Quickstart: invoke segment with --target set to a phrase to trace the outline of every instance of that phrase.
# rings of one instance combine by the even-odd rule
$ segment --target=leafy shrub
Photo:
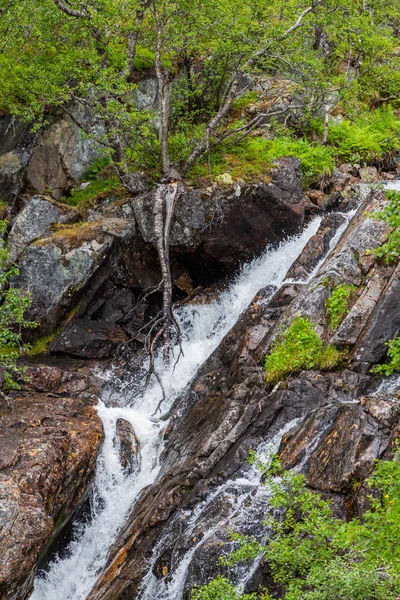
[[[210,582],[209,586],[200,587],[202,586],[194,586],[191,596],[192,600],[256,600],[260,597],[255,594],[241,594],[237,592],[235,588],[226,578],[219,576]],[[267,597],[264,598],[267,600]]]
[[[24,317],[24,314],[31,304],[31,297],[29,293],[22,290],[11,285],[11,279],[19,274],[17,266],[9,266],[9,257],[7,249],[3,246],[0,250],[0,367],[3,373],[5,387],[9,389],[19,389],[17,378],[27,370],[17,365],[17,360],[23,352],[26,346],[22,340],[22,330],[26,328],[31,328],[36,327],[36,323],[27,321]],[[4,234],[7,228],[7,221],[0,221],[0,234]]]
[[[386,108],[379,109],[372,113],[370,112],[361,115],[354,120],[344,119],[331,125],[329,130],[328,143],[332,148],[338,162],[368,162],[381,158],[386,154],[400,149],[400,121],[390,106]]]
[[[264,466],[265,483],[271,492],[270,508],[264,523],[266,527],[266,542],[257,544],[242,536],[233,536],[239,545],[239,549],[221,561],[225,565],[234,566],[242,557],[246,559],[264,554],[264,560],[276,586],[280,586],[284,600],[394,600],[400,596],[400,547],[398,543],[400,532],[400,463],[396,456],[392,461],[379,461],[367,485],[373,492],[369,499],[371,508],[364,513],[363,517],[344,522],[334,517],[329,502],[307,488],[304,476],[293,471],[280,472],[280,477],[276,479],[277,460],[273,461],[273,471]],[[232,595],[220,596],[229,600],[247,597],[234,594],[234,588],[227,579],[218,578],[202,588],[197,588],[192,598],[196,600],[216,600],[219,596],[209,593],[218,588],[216,582],[221,582]],[[265,592],[259,598],[273,598]]]
[[[400,259],[400,193],[395,191],[391,191],[387,193],[387,198],[389,201],[383,211],[376,213],[373,216],[387,223],[391,229],[388,236],[387,242],[373,252],[378,258],[383,258],[388,265]]]
[[[400,371],[400,338],[396,338],[398,339],[391,340],[387,342],[388,349],[388,358],[391,360],[385,364],[377,365],[373,370],[374,373],[389,376],[396,372]]]
[[[337,349],[333,346],[324,346],[323,342],[314,329],[309,319],[302,317],[297,317],[293,321],[288,330],[282,334],[280,338],[273,347],[270,354],[266,357],[265,364],[265,378],[267,383],[275,383],[294,372],[304,369],[321,368],[321,369],[332,368],[338,364],[341,355]]]
[[[341,285],[335,286],[326,304],[331,327],[332,331],[336,331],[348,312],[350,299],[356,288],[352,285],[342,284]]]

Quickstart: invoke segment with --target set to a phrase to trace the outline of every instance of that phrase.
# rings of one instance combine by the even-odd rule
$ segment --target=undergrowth
[[[70,197],[62,197],[61,201],[68,205],[79,207],[91,205],[91,204],[113,192],[119,192],[121,189],[121,184],[119,178],[115,176],[105,179],[100,178],[90,182],[87,186],[81,189],[72,190]]]

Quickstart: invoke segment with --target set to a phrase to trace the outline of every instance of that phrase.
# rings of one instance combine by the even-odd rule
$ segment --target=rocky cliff
[[[288,272],[284,286],[263,288],[169,411],[160,472],[155,482],[143,491],[110,550],[109,561],[88,598],[94,600],[137,598],[144,576],[151,576],[169,586],[183,556],[192,551],[183,594],[189,599],[192,583],[202,583],[216,572],[219,543],[228,539],[230,501],[217,493],[193,528],[185,526],[185,514],[192,513],[220,486],[247,473],[244,461],[250,448],[273,439],[292,422],[283,437],[279,451],[284,467],[302,466],[310,487],[335,499],[336,512],[344,517],[363,511],[366,496],[362,484],[377,458],[389,456],[398,428],[399,406],[396,388],[375,392],[380,382],[370,374],[371,367],[386,357],[385,341],[400,335],[399,268],[386,266],[368,252],[386,241],[387,226],[365,215],[381,208],[386,198],[364,181],[379,177],[376,170],[343,165],[321,191],[303,192],[298,159],[286,156],[272,167],[270,182],[219,185],[203,190],[186,186],[177,206],[171,233],[171,261],[175,302],[208,306],[242,263],[299,231],[316,213],[322,216],[320,227]],[[0,120],[3,137],[0,158],[0,186],[10,220],[7,243],[11,261],[18,263],[19,273],[12,282],[33,295],[28,317],[39,324],[27,337],[41,355],[25,360],[31,380],[7,400],[1,400],[0,499],[0,591],[2,599],[22,600],[29,597],[36,568],[50,544],[86,496],[92,480],[103,435],[102,423],[94,408],[104,388],[104,373],[112,364],[123,382],[141,360],[143,328],[159,305],[160,297],[145,298],[147,290],[158,283],[160,276],[152,231],[152,190],[141,175],[136,195],[119,190],[101,194],[90,208],[69,206],[62,200],[72,188],[85,184],[86,169],[100,150],[81,136],[72,116],[52,115],[48,127],[34,135],[4,114]],[[309,316],[323,340],[346,352],[341,364],[331,371],[303,371],[274,387],[265,384],[263,361],[280,331],[297,315]],[[355,287],[348,314],[334,333],[330,330],[326,304],[332,285],[345,283]],[[122,420],[117,424],[121,461],[127,475],[140,467],[140,442],[131,426]],[[263,576],[261,568],[248,583],[250,590]],[[81,115],[94,130],[102,127],[88,115]],[[223,523],[206,537],[210,523]]]

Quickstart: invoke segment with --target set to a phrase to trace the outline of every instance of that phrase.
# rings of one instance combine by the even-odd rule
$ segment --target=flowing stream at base
[[[163,447],[162,435],[169,422],[165,418],[176,399],[190,382],[198,370],[216,348],[260,289],[269,285],[277,288],[283,284],[285,275],[292,264],[300,254],[310,237],[317,232],[321,220],[318,216],[304,230],[301,235],[292,238],[274,249],[266,250],[262,256],[245,265],[227,290],[216,300],[209,304],[181,307],[177,313],[183,336],[183,355],[175,366],[173,360],[170,367],[164,368],[160,359],[157,365],[166,393],[166,398],[162,405],[162,414],[153,415],[161,399],[161,390],[157,383],[152,384],[145,392],[138,392],[138,382],[134,381],[121,392],[113,396],[113,406],[109,406],[105,397],[100,401],[97,410],[104,424],[105,438],[98,461],[91,505],[91,519],[84,524],[76,524],[74,528],[74,538],[61,558],[57,558],[49,565],[48,569],[37,576],[31,600],[85,600],[107,560],[109,550],[132,507],[145,487],[154,483],[161,468],[160,457]],[[141,465],[139,471],[128,476],[124,474],[114,442],[116,423],[120,417],[131,423],[140,441],[141,453]],[[168,589],[161,590],[149,572],[140,596],[146,600],[179,599],[190,560],[190,553],[179,566]],[[259,477],[253,472],[245,477],[243,490],[259,487]],[[347,225],[352,215],[348,214],[345,225],[340,228],[331,246],[335,244]],[[243,501],[235,500],[238,510],[248,494],[239,495]],[[225,491],[231,486],[238,486],[240,481],[226,483]],[[238,580],[238,585],[243,586],[248,573]]]

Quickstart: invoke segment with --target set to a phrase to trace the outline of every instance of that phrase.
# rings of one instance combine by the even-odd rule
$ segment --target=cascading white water
[[[159,458],[163,447],[162,433],[168,423],[162,417],[166,415],[175,400],[193,378],[200,367],[216,348],[260,289],[268,285],[280,286],[283,282],[286,272],[299,255],[310,237],[316,233],[321,220],[318,216],[305,229],[302,234],[287,241],[275,249],[268,250],[261,256],[245,266],[227,291],[211,304],[181,307],[177,315],[183,334],[183,354],[177,364],[164,369],[160,358],[157,365],[166,393],[166,399],[162,405],[163,414],[153,416],[161,398],[161,391],[157,383],[149,386],[145,393],[134,394],[128,389],[118,398],[119,406],[106,406],[105,402],[99,402],[98,413],[104,423],[105,439],[98,462],[94,488],[93,514],[90,523],[76,528],[75,539],[69,546],[66,558],[55,560],[50,566],[48,572],[37,577],[31,600],[84,600],[94,585],[97,575],[105,565],[110,547],[143,488],[155,481],[160,469]],[[141,445],[141,464],[140,471],[129,476],[124,476],[114,442],[116,422],[119,417],[132,423]]]
[[[189,567],[198,549],[209,541],[217,531],[221,531],[228,526],[238,531],[242,522],[248,525],[253,522],[262,522],[270,496],[269,489],[261,484],[262,474],[256,465],[252,465],[235,479],[228,480],[211,492],[204,501],[199,503],[192,511],[180,511],[174,519],[185,521],[185,538],[190,539],[195,529],[210,506],[222,498],[225,505],[228,504],[229,509],[224,511],[219,520],[211,525],[200,538],[180,559],[171,579],[166,583],[164,579],[157,578],[153,572],[153,568],[162,548],[171,541],[169,533],[165,533],[165,538],[161,538],[154,549],[147,573],[144,578],[139,593],[140,600],[181,600]],[[279,447],[283,435],[298,423],[298,419],[294,419],[283,427],[270,442],[260,444],[257,450],[257,458],[267,465],[269,457],[275,453]],[[246,563],[243,569],[238,564],[236,575],[238,589],[242,591],[256,568],[259,561],[256,560],[251,570]]]

